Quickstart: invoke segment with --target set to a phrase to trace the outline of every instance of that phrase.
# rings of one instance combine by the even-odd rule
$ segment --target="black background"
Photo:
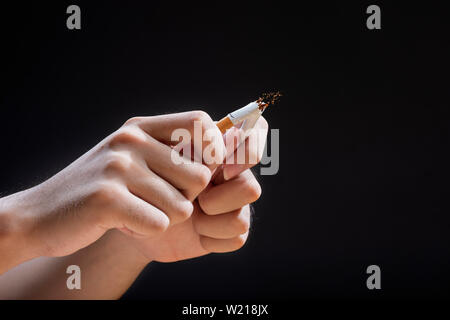
[[[211,1],[206,3],[139,1],[19,1],[14,4],[1,3],[1,122],[0,193],[4,195],[35,185],[59,171],[117,128],[129,117],[202,109],[216,119],[258,97],[262,91],[281,90],[285,95],[278,107],[264,113],[271,127],[280,129],[280,172],[275,176],[260,176],[264,196],[255,204],[256,216],[248,243],[241,251],[169,264],[152,263],[123,297],[129,299],[286,299],[311,298],[448,298],[450,289],[449,176],[449,49],[448,15],[441,5],[431,3],[330,1],[292,4]],[[66,7],[71,4],[80,5],[82,12],[82,30],[73,32],[66,28]],[[366,267],[372,264],[380,265],[382,273],[382,291],[369,291],[366,287]],[[382,12],[382,30],[366,29],[366,9],[369,4],[379,4]]]

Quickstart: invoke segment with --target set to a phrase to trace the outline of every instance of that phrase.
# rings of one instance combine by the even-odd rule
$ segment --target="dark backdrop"
[[[411,3],[373,1],[382,9],[382,30],[371,31],[366,28],[366,7],[373,2],[316,1],[281,4],[212,1],[202,4],[147,1],[76,1],[82,11],[82,31],[69,31],[66,27],[66,7],[73,2],[18,1],[13,4],[1,3],[1,122],[0,193],[6,195],[41,182],[65,167],[132,116],[160,114],[201,108],[217,119],[236,107],[255,99],[264,91],[281,90],[285,95],[278,107],[265,113],[271,128],[280,128],[280,172],[274,176],[262,176],[263,196],[255,205],[256,215],[248,244],[236,253],[213,255],[172,264],[151,263],[124,298],[177,299],[208,298],[228,299],[341,298],[447,297],[450,289],[450,257],[448,164],[449,120],[449,48],[448,17],[443,7],[429,2]],[[380,265],[382,273],[382,291],[367,291],[365,269],[370,264]]]

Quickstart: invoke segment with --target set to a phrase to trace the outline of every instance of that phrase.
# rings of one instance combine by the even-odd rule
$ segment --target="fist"
[[[184,129],[194,134],[194,123],[200,124],[201,132],[208,130],[215,131],[220,137],[220,132],[207,114],[200,111],[130,119],[124,125],[66,168],[47,181],[33,188],[1,200],[3,206],[9,209],[12,218],[11,226],[20,226],[20,239],[26,239],[26,247],[30,252],[30,256],[60,256],[72,253],[92,243],[110,229],[117,229],[133,237],[142,238],[156,237],[171,227],[190,219],[194,210],[193,201],[210,182],[212,172],[220,163],[207,166],[199,162],[184,162],[176,165],[172,160],[173,152],[172,132],[177,129]],[[225,147],[222,139],[204,144],[194,152],[202,154],[204,147],[214,148],[224,153]]]
[[[247,139],[229,156],[233,157],[240,150],[245,152],[245,163],[237,164],[225,164],[214,172],[213,180],[199,195],[194,202],[194,208],[192,216],[183,222],[169,227],[166,231],[157,236],[150,239],[128,239],[125,235],[115,232],[114,237],[123,243],[129,242],[138,249],[147,261],[172,262],[197,257],[213,252],[229,252],[241,248],[247,240],[250,224],[250,204],[257,200],[262,192],[261,187],[249,168],[255,165],[261,158],[265,143],[265,139],[268,129],[267,122],[261,117],[254,128],[264,131],[263,139],[255,140],[259,145],[256,149],[248,145],[253,140]],[[256,158],[256,162],[248,161]],[[255,155],[249,154],[256,151]]]

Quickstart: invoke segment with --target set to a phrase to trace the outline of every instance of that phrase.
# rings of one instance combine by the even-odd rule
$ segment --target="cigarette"
[[[253,128],[256,123],[258,119],[264,111],[269,105],[274,105],[280,98],[283,95],[279,92],[275,92],[263,93],[261,97],[257,100],[241,108],[236,110],[220,120],[216,125],[223,135],[228,129],[234,126],[238,126],[245,132],[249,129]]]
[[[260,99],[250,103],[245,106],[230,113],[219,121],[216,125],[223,135],[228,129],[234,126],[241,124],[241,127],[245,125],[246,129],[253,127],[256,122],[260,116],[264,111],[267,107],[269,105]]]

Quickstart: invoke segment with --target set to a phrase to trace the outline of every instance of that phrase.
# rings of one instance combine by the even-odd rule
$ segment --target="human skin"
[[[224,165],[225,174],[215,174],[216,178],[210,184],[211,171],[214,172],[216,166],[208,166],[209,173],[208,180],[200,186],[197,179],[190,185],[184,181],[186,188],[182,189],[176,181],[165,176],[171,183],[176,184],[173,188],[185,198],[178,197],[175,201],[194,201],[193,213],[181,218],[173,213],[166,213],[167,208],[159,208],[169,219],[169,224],[163,231],[152,228],[148,234],[144,233],[132,224],[105,228],[98,241],[86,247],[81,240],[79,246],[87,248],[61,258],[40,258],[15,268],[0,278],[0,288],[15,288],[11,290],[0,291],[0,296],[16,298],[119,298],[131,284],[143,268],[151,261],[171,262],[195,257],[214,252],[226,252],[236,250],[244,244],[247,237],[250,220],[248,203],[255,201],[261,193],[260,186],[248,168],[254,164],[243,165]],[[65,268],[71,264],[79,264],[83,271],[83,278],[88,287],[83,290],[68,291],[64,288],[66,279]],[[197,112],[179,115],[166,121],[183,121],[179,118],[197,119],[199,115],[206,124],[205,129],[214,125],[205,114]],[[130,125],[137,126],[145,120],[145,133],[149,135],[149,127],[153,122],[141,118],[128,121],[125,127]],[[121,136],[124,141],[119,150],[130,150],[129,142],[134,142],[135,135]],[[119,181],[129,174],[126,170],[120,170],[114,174],[119,174]],[[267,131],[267,124],[263,118],[256,125]],[[130,162],[127,167],[131,172],[137,170]],[[173,195],[166,195],[166,201],[173,201]],[[54,255],[61,251],[52,249],[48,251]],[[248,156],[248,145],[244,144],[240,148],[244,148]],[[151,206],[156,202],[145,198]],[[104,140],[100,145],[100,149],[105,149]],[[129,179],[138,179],[138,175],[134,174]],[[34,272],[32,277],[28,271],[31,267]],[[23,279],[19,285],[14,279]],[[49,270],[53,270],[51,279],[49,277]],[[198,167],[185,169],[195,171]],[[92,210],[102,210],[97,206]],[[164,129],[169,129],[166,122]],[[158,141],[165,141],[159,136]],[[229,181],[223,180],[225,175]],[[190,127],[184,121],[185,127]],[[158,123],[164,122],[159,118]],[[31,283],[33,290],[29,290]],[[171,189],[166,191],[175,192]]]
[[[196,121],[201,124],[202,132],[209,130],[218,130],[209,116],[201,111],[183,113],[151,117],[134,118],[127,121],[124,125],[66,168],[40,185],[0,200],[0,250],[2,257],[0,261],[0,274],[17,264],[39,256],[65,256],[85,247],[100,238],[107,230],[117,229],[135,237],[153,237],[165,231],[169,226],[183,221],[189,218],[193,211],[192,202],[209,183],[212,170],[221,163],[215,163],[208,167],[198,162],[191,162],[178,165],[171,161],[171,132],[180,127],[192,132]],[[224,141],[212,142],[217,150],[225,150]],[[203,149],[209,144],[203,143]]]

